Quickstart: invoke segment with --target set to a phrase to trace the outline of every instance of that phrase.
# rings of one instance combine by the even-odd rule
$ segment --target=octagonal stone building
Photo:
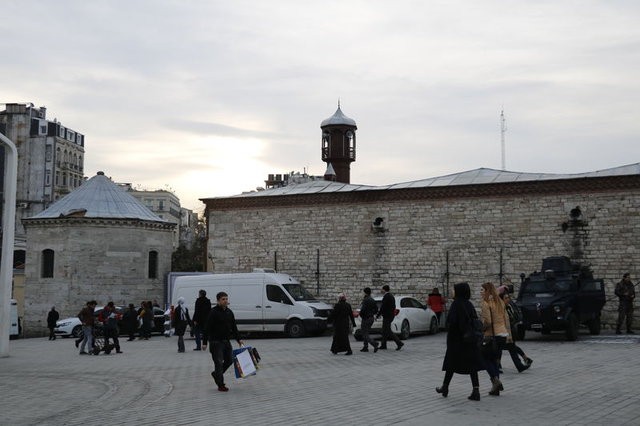
[[[25,282],[25,299],[23,329],[26,336],[42,336],[46,330],[46,314],[54,304],[62,317],[75,316],[88,300],[95,299],[100,306],[112,300],[118,305],[133,303],[137,306],[143,300],[163,300],[164,278],[171,266],[172,243],[175,225],[162,219],[113,182],[101,171],[95,176],[39,214],[23,220],[27,235]]]

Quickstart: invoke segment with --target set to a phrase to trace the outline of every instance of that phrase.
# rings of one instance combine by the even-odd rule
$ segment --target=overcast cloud
[[[578,173],[640,162],[638,103],[640,99],[640,3],[633,1],[224,1],[65,1],[25,1],[4,3],[0,28],[3,50],[0,72],[0,102],[31,102],[48,107],[48,117],[86,135],[85,173],[91,178],[100,169],[117,182],[129,182],[147,189],[172,188],[185,207],[202,210],[201,198],[237,194],[263,185],[268,173],[299,171],[322,175],[320,122],[333,114],[340,97],[343,113],[357,121],[357,161],[352,164],[351,183],[379,185],[422,179],[482,167],[501,168],[499,111],[503,108],[507,119],[506,169],[527,172]]]

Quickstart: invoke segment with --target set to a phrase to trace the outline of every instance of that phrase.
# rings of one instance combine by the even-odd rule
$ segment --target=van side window
[[[267,299],[270,301],[286,304],[292,305],[293,304],[283,290],[279,286],[273,285],[267,285],[266,288]]]

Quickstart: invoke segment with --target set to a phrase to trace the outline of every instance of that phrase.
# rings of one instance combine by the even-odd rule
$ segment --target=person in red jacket
[[[440,324],[442,313],[445,307],[445,300],[439,292],[437,287],[432,290],[432,292],[428,295],[427,304],[430,308],[436,315]]]

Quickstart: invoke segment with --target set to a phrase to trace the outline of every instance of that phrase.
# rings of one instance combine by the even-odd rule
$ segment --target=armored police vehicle
[[[524,339],[526,330],[536,331],[546,335],[554,331],[564,331],[567,340],[572,341],[577,339],[579,326],[583,324],[587,326],[591,334],[596,335],[600,333],[601,324],[600,319],[602,307],[605,303],[605,289],[603,279],[593,279],[593,274],[589,267],[573,262],[566,256],[558,256],[543,259],[541,272],[535,272],[526,277],[522,274],[522,281],[516,302],[522,312],[522,323],[519,328],[520,340]]]

